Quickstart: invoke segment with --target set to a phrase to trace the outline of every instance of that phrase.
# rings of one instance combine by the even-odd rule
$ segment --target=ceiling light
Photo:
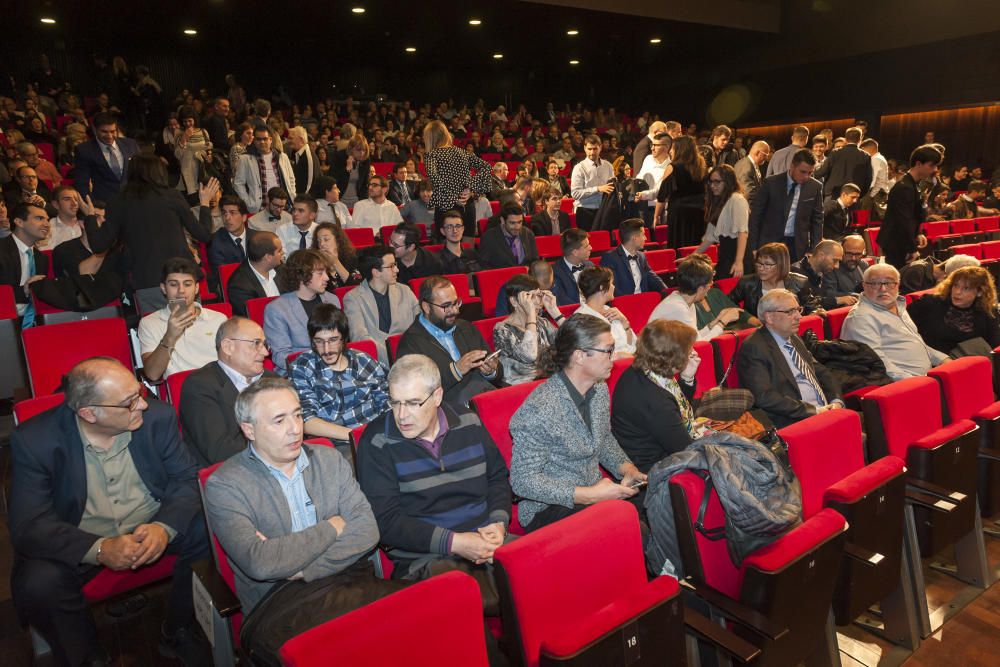
[[[578,65],[580,61],[578,60],[570,60],[569,63],[571,65]]]
[[[41,22],[45,24],[55,24],[56,20],[52,18],[46,17],[40,19]]]
[[[479,19],[471,19],[467,22],[472,26],[478,26],[482,24],[482,21]]]
[[[353,7],[351,11],[356,14],[362,14],[366,11],[364,7]]]
[[[567,35],[571,36],[575,36],[579,34],[579,31],[575,29],[569,29],[571,30],[567,30]]]
[[[414,53],[416,52],[416,48],[414,47],[406,47],[405,50],[408,53]]]
[[[192,28],[188,28],[183,30],[183,34],[191,36],[197,35],[197,30],[196,30]]]
[[[494,59],[501,59],[504,57],[502,53],[496,53],[492,55]]]
[[[661,43],[661,39],[659,38],[653,38],[649,40],[650,44],[659,44]]]

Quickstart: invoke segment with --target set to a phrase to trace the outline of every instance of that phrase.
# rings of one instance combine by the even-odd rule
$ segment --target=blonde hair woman
[[[423,130],[423,140],[426,151],[424,162],[427,175],[432,185],[432,195],[427,205],[435,210],[435,227],[439,228],[443,221],[444,214],[451,209],[463,210],[473,194],[487,194],[490,190],[491,165],[484,160],[453,145],[451,135],[442,121],[435,120],[428,123]],[[466,220],[466,229],[474,229],[475,220]]]

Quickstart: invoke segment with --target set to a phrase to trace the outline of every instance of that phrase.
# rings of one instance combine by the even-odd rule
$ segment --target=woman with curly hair
[[[321,222],[314,230],[312,245],[312,249],[319,251],[327,261],[329,280],[326,290],[331,292],[340,287],[359,284],[362,278],[357,266],[357,251],[346,234],[339,225],[329,222]]]
[[[968,266],[952,272],[939,284],[934,294],[925,295],[906,308],[927,345],[950,355],[960,343],[980,337],[989,344],[990,350],[1000,345],[1000,325],[997,318],[997,299],[994,279],[987,269],[976,266]]]

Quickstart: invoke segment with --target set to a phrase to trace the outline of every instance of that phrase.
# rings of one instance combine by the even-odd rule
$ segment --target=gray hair
[[[240,325],[246,322],[253,322],[249,319],[241,316],[233,316],[225,321],[218,329],[215,338],[215,347],[217,354],[221,349],[221,344],[224,339],[231,338],[237,331]]]
[[[980,267],[981,263],[980,260],[972,256],[964,254],[958,254],[951,257],[944,262],[944,271],[946,276],[961,268],[972,266]]]
[[[796,294],[783,288],[769,290],[761,299],[758,304],[757,311],[757,317],[763,322],[765,313],[773,312],[779,309],[779,301],[783,300],[787,297],[794,299],[797,303],[798,299]]]
[[[897,282],[900,276],[899,272],[892,264],[873,264],[865,270],[862,277],[864,281],[868,281],[869,277],[881,272],[887,273],[892,275]]]
[[[288,131],[288,136],[297,136],[305,142],[308,142],[308,136],[307,132],[304,127],[298,125],[290,128]]]
[[[120,361],[112,357],[104,356],[99,356],[86,359],[75,365],[65,377],[65,385],[64,400],[67,406],[75,412],[82,408],[102,401],[105,393],[98,388],[105,375],[99,369],[100,364],[94,362],[106,362],[121,365]]]
[[[428,392],[432,392],[441,386],[441,377],[439,369],[429,357],[419,354],[408,354],[398,359],[391,367],[388,374],[388,384],[390,388],[398,383],[409,381],[416,378],[423,381]]]
[[[242,423],[256,424],[256,404],[258,395],[271,391],[285,390],[289,391],[298,398],[298,395],[289,379],[277,377],[262,377],[250,385],[238,395],[235,404],[234,410],[237,423]]]

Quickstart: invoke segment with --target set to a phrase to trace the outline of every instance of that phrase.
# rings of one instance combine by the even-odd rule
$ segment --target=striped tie
[[[786,342],[783,347],[789,354],[793,363],[800,373],[813,387],[819,400],[821,406],[826,405],[827,401],[818,381],[815,376],[811,367],[805,363],[791,342]]]

